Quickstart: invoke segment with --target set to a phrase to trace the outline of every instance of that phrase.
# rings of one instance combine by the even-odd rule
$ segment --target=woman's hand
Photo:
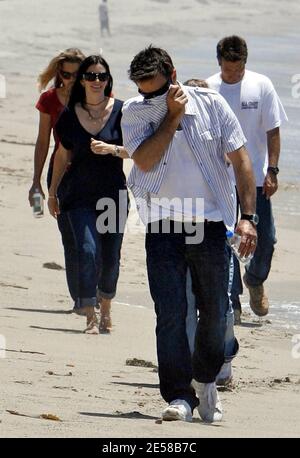
[[[33,182],[31,187],[29,191],[28,198],[31,208],[34,204],[33,199],[33,195],[36,191],[37,189],[39,193],[40,192],[43,197],[43,199],[45,199],[45,195],[43,191],[42,187],[40,183],[37,183]]]
[[[92,138],[91,141],[91,150],[94,154],[103,155],[114,154],[114,145],[108,144],[104,142],[96,140]]]
[[[49,196],[48,199],[48,208],[51,215],[52,216],[56,219],[58,218],[56,217],[60,214],[59,201],[57,197],[58,196]]]

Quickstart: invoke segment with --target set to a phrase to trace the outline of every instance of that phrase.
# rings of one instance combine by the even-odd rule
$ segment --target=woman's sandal
[[[99,329],[100,333],[110,333],[112,329],[112,322],[110,314],[110,311],[103,313],[101,312],[100,318],[100,322]]]
[[[87,326],[85,330],[84,331],[85,334],[96,335],[98,335],[99,334],[98,323],[97,317],[95,312],[94,307],[88,307],[87,314]]]

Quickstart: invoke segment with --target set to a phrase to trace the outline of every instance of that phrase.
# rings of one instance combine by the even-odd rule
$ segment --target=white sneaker
[[[221,386],[225,386],[229,385],[232,381],[233,378],[232,373],[232,369],[231,362],[227,362],[229,363],[224,363],[221,368],[220,371],[217,376],[216,381],[216,385]]]
[[[198,411],[200,416],[203,421],[209,423],[222,420],[222,416],[223,414],[222,410],[222,406],[219,398],[215,382],[206,384],[198,382],[193,380],[192,384],[194,388],[199,399]]]
[[[192,422],[192,413],[190,405],[184,400],[178,399],[176,399],[169,404],[169,406],[164,409],[162,413],[162,420],[167,421],[174,421],[179,420],[187,422]]]

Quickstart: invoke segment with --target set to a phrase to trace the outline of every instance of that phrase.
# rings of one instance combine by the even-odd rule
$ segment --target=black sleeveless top
[[[72,162],[63,179],[63,186],[59,189],[60,207],[61,211],[65,211],[77,208],[89,208],[96,209],[96,204],[99,199],[104,197],[111,198],[117,203],[119,196],[119,190],[126,190],[126,180],[123,170],[123,160],[113,156],[111,154],[103,156],[94,154],[90,149],[90,142],[92,138],[120,146],[123,145],[121,126],[120,127],[122,113],[121,113],[123,102],[119,100],[115,99],[112,111],[108,120],[104,127],[98,134],[94,135],[86,131],[80,122],[74,109],[65,108],[57,122],[56,129],[60,141],[64,148],[72,151]]]

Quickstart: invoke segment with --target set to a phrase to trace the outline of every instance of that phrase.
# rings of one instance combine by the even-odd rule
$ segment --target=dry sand
[[[232,31],[262,35],[296,31],[299,15],[299,2],[268,1],[264,2],[233,1],[229,2],[185,0],[177,1],[110,1],[113,37],[100,42],[98,36],[97,1],[91,0],[88,7],[79,1],[50,2],[11,0],[0,2],[1,49],[0,72],[7,77],[7,98],[0,101],[0,190],[1,275],[0,280],[0,334],[6,337],[6,359],[0,359],[0,437],[257,437],[261,436],[284,437],[300,435],[300,359],[292,357],[292,332],[276,328],[265,319],[261,326],[251,315],[244,316],[244,325],[236,329],[241,345],[240,353],[234,362],[234,386],[221,394],[225,411],[224,422],[209,427],[200,421],[196,412],[193,424],[156,422],[164,405],[159,393],[157,372],[151,368],[125,365],[128,358],[138,358],[156,364],[155,335],[155,320],[147,285],[143,234],[126,234],[123,248],[122,267],[118,292],[113,308],[114,329],[111,335],[89,336],[82,334],[83,319],[68,313],[71,305],[66,286],[64,270],[50,269],[45,263],[64,264],[60,238],[55,221],[48,216],[37,221],[33,218],[26,201],[30,183],[37,116],[33,106],[37,96],[35,85],[36,74],[56,51],[76,44],[88,53],[102,47],[112,66],[116,82],[116,93],[123,99],[136,91],[126,79],[126,70],[132,55],[144,45],[152,41],[168,48],[174,54],[183,44],[192,43],[199,35],[217,38]],[[298,300],[299,258],[299,217],[287,219],[276,215],[279,241],[268,286],[270,296]],[[63,421],[59,422],[38,418],[43,414],[54,414]],[[275,199],[284,201],[289,191],[282,188]],[[16,411],[27,416],[14,416],[6,410]]]

